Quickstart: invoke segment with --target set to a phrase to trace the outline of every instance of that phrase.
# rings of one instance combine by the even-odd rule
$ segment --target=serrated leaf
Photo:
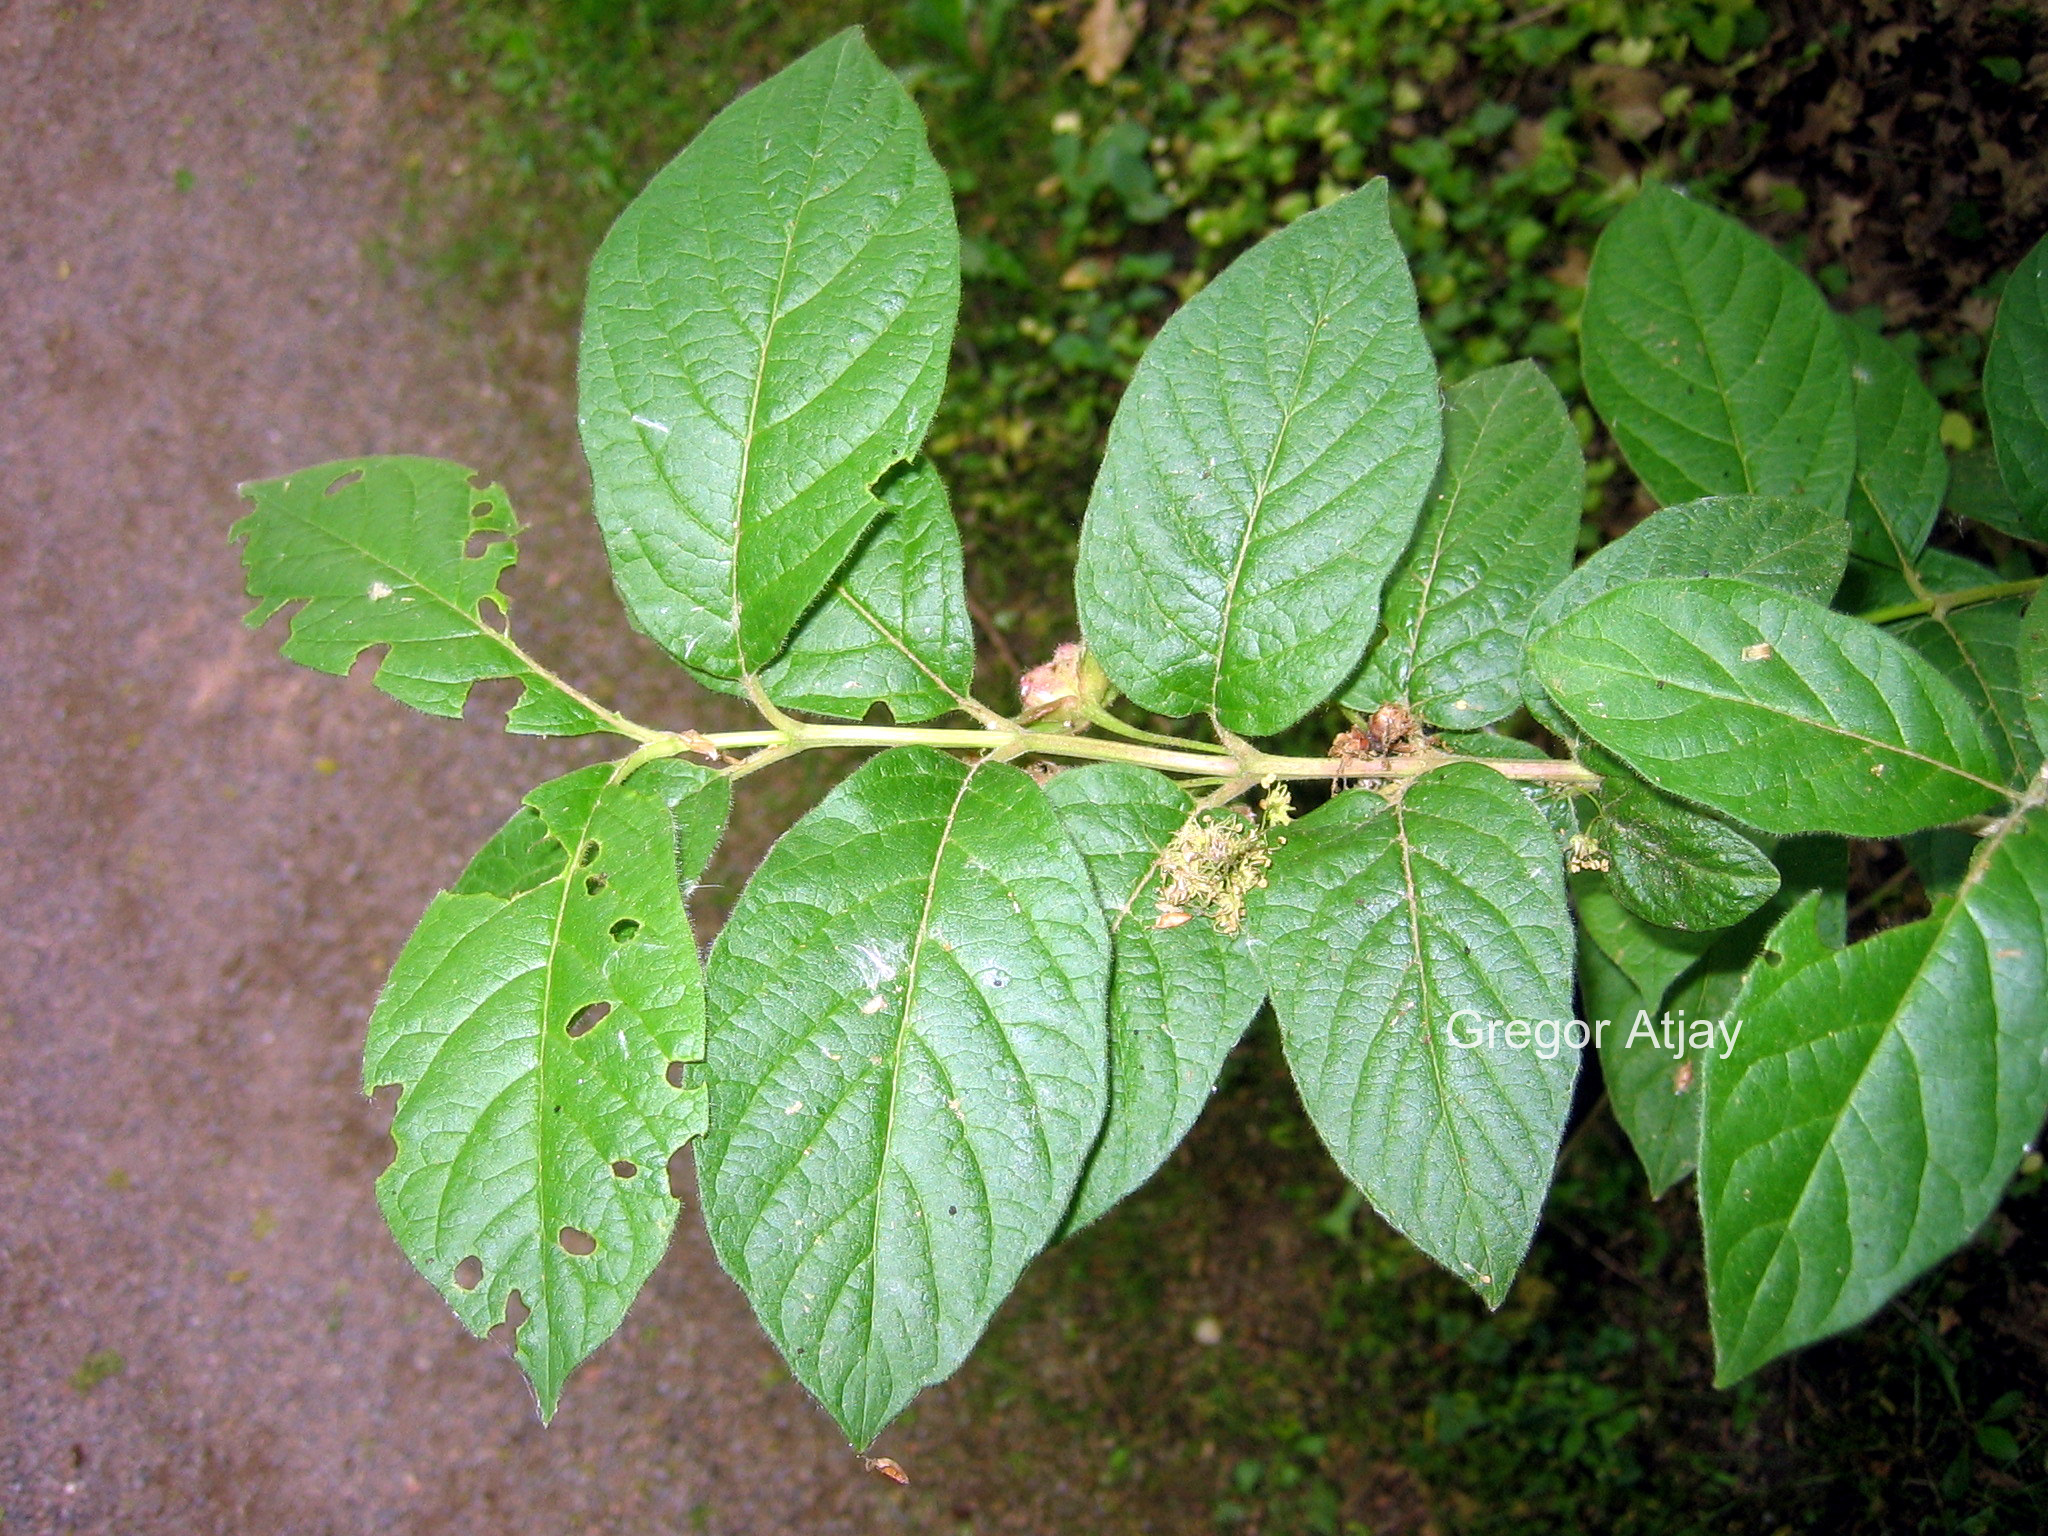
[[[2048,602],[2038,592],[2029,602],[2022,623],[2018,656],[2023,710],[2038,747],[2048,752]]]
[[[1853,553],[1878,562],[1910,560],[1921,551],[1941,509],[1948,482],[1948,459],[1939,435],[1941,409],[1912,363],[1895,347],[1863,325],[1845,319],[1841,322],[1849,356],[1857,439],[1855,471],[1848,502]]]
[[[964,592],[961,544],[942,478],[922,456],[878,492],[887,511],[866,534],[849,563],[795,633],[786,652],[766,672],[763,685],[781,706],[850,719],[862,719],[876,703],[884,703],[898,722],[922,721],[955,708],[968,692],[973,673],[973,638]]]
[[[1572,936],[1555,836],[1511,782],[1478,764],[1451,764],[1421,777],[1392,805],[1367,790],[1344,793],[1293,826],[1249,912],[1248,929],[1270,989],[1290,1066],[1310,1116],[1341,1167],[1385,1218],[1496,1306],[1504,1299],[1538,1221],[1578,1066],[1577,1051],[1561,1044],[1548,1061],[1536,1048],[1516,1048],[1491,1024],[1571,1018]],[[1460,1046],[1476,1023],[1480,1044]]]
[[[1764,851],[1737,829],[1661,794],[1625,770],[1605,777],[1596,813],[1586,829],[1611,861],[1606,877],[1616,899],[1647,922],[1668,928],[1703,932],[1729,927],[1755,911],[1778,890],[1779,872]],[[1589,764],[1605,774],[1606,765]]]
[[[1505,717],[1520,704],[1520,653],[1527,620],[1540,599],[1570,570],[1584,490],[1584,462],[1575,429],[1554,386],[1533,364],[1522,362],[1480,372],[1447,392],[1443,466],[1414,538],[1383,595],[1385,632],[1342,697],[1346,706],[1365,711],[1398,699],[1437,728],[1469,730]]]
[[[1069,1235],[1092,1222],[1150,1178],[1190,1129],[1211,1094],[1222,1065],[1264,1000],[1265,985],[1242,936],[1224,934],[1204,917],[1163,929],[1156,924],[1160,855],[1195,809],[1189,794],[1158,772],[1125,764],[1098,763],[1054,776],[1045,789],[1069,836],[1088,864],[1112,942],[1112,971],[1108,1003],[1110,1084],[1108,1113],[1061,1231]]]
[[[1527,627],[1531,642],[1565,616],[1608,591],[1646,579],[1707,576],[1742,579],[1824,602],[1841,584],[1850,538],[1847,521],[1808,502],[1760,497],[1712,497],[1661,510],[1597,551],[1565,577],[1538,606]],[[1569,740],[1578,734],[1524,668],[1524,696],[1532,711],[1554,733]]]
[[[2020,668],[2022,604],[2012,601],[1975,605],[1901,621],[1888,629],[1935,665],[1974,707],[1998,758],[2003,780],[2028,779],[2041,762],[2041,753],[2029,726]]]
[[[959,1365],[1026,1264],[1060,1226],[1104,1117],[1107,1094],[1106,998],[1110,943],[1086,867],[1036,783],[1007,764],[967,766],[925,747],[901,747],[869,761],[780,839],[756,873],[717,941],[709,964],[711,1129],[697,1155],[707,1223],[721,1262],[740,1284],[791,1367],[857,1446],[865,1446],[919,1391]]]
[[[853,28],[834,37],[726,108],[637,197],[608,234],[592,265],[579,368],[580,424],[615,580],[635,623],[698,674],[729,682],[769,664],[883,508],[870,488],[918,450],[943,385],[959,294],[958,242],[947,181],[929,152],[917,106]]]
[[[2040,1001],[2048,982],[2048,833],[2035,814],[2009,823],[1987,841],[1961,891],[1931,917],[1835,951],[1812,932],[1809,908],[1797,908],[1771,937],[1776,963],[1756,967],[1734,1009],[1745,1025],[1731,1058],[1709,1062],[1699,1184],[1718,1379],[1731,1384],[1782,1353],[1860,1322],[1910,1280],[1964,1242],[1991,1211],[2048,1109],[2048,1034]]]
[[[680,1206],[668,1193],[665,1165],[676,1148],[703,1130],[704,1093],[671,1078],[704,1053],[703,991],[683,898],[722,832],[729,802],[728,781],[708,769],[664,759],[612,784],[613,764],[595,764],[538,787],[452,890],[435,898],[400,956],[369,1023],[364,1090],[397,1083],[404,1090],[391,1128],[398,1156],[377,1182],[379,1206],[407,1255],[476,1335],[504,1320],[513,1291],[531,1312],[517,1332],[516,1356],[550,1419],[567,1375],[614,1331],[666,1247]],[[462,1265],[482,1261],[465,1287]]]
[[[1389,222],[1387,183],[1378,180],[1267,237],[1176,313],[1149,347],[1119,405],[1082,532],[1076,579],[1080,621],[1090,649],[1120,689],[1143,707],[1172,717],[1207,711],[1232,731],[1258,736],[1282,730],[1337,690],[1354,670],[1378,619],[1380,588],[1411,536],[1442,445],[1436,376],[1405,259]]]
[[[1582,321],[1582,363],[1587,392],[1638,477],[1658,501],[1668,504],[1716,494],[1744,493],[1805,498],[1838,515],[1845,509],[1855,465],[1856,429],[1846,346],[1835,319],[1813,282],[1742,224],[1675,191],[1652,187],[1623,209],[1602,233],[1591,264]]]
[[[1983,398],[2001,479],[2012,500],[2022,535],[2037,540],[2048,538],[2048,238],[2035,245],[2010,276],[2002,292],[1983,377]]]
[[[240,488],[255,508],[232,526],[230,537],[241,540],[249,594],[259,602],[247,622],[258,628],[287,604],[300,603],[280,652],[289,660],[332,675],[346,675],[364,650],[387,647],[372,681],[387,694],[427,714],[459,719],[473,683],[489,679],[515,679],[523,689],[507,720],[507,730],[525,734],[576,735],[612,729],[613,723],[590,701],[548,676],[481,615],[487,601],[502,615],[508,606],[497,582],[516,559],[517,522],[505,492],[495,484],[478,490],[472,469],[442,460],[401,455],[340,460]],[[467,553],[472,539],[492,536],[477,555]]]
[[[1766,587],[1729,580],[1654,580],[1607,592],[1531,642],[1530,662],[1545,691],[1591,736],[1654,786],[1769,832],[1832,831],[1861,836],[1890,836],[1980,812],[1998,800],[1999,763],[1967,703],[1931,665],[1903,643],[1873,626]]]

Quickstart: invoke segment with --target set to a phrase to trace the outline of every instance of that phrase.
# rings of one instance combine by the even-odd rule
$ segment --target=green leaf
[[[1779,873],[1766,854],[1736,828],[1664,796],[1624,770],[1605,777],[1597,812],[1587,829],[1610,859],[1608,880],[1616,898],[1647,922],[1672,929],[1703,931],[1727,928],[1757,909],[1778,890]],[[1607,763],[1588,763],[1607,774]]]
[[[1743,579],[1825,603],[1841,582],[1848,554],[1849,528],[1843,519],[1806,502],[1758,497],[1713,497],[1661,510],[1597,551],[1553,588],[1532,614],[1527,632],[1531,643],[1565,616],[1606,592],[1649,578],[1710,576]],[[1524,666],[1524,696],[1531,709],[1553,733],[1568,740],[1579,734],[1559,713]]]
[[[2048,538],[2048,239],[2042,241],[2020,262],[2003,289],[1983,374],[1983,398],[2001,478],[2014,504],[2023,536],[2035,539]]]
[[[1551,1053],[1506,1034],[1508,1023],[1571,1018],[1572,937],[1555,836],[1509,780],[1478,764],[1451,764],[1412,782],[1395,804],[1367,791],[1345,792],[1295,825],[1275,855],[1268,886],[1253,897],[1248,926],[1271,992],[1291,1069],[1311,1118],[1341,1167],[1384,1217],[1496,1307],[1504,1299],[1537,1223],[1578,1067],[1578,1052],[1559,1042]]]
[[[1221,933],[1211,921],[1199,917],[1165,930],[1155,925],[1161,854],[1195,809],[1191,798],[1174,782],[1151,770],[1121,764],[1099,763],[1061,773],[1045,789],[1068,834],[1087,862],[1110,934],[1113,958],[1109,998],[1109,1110],[1062,1230],[1069,1235],[1092,1222],[1150,1178],[1190,1129],[1211,1094],[1225,1059],[1243,1034],[1266,995],[1262,978],[1242,937]]]
[[[2031,539],[2039,537],[2035,525],[2029,520],[2003,482],[1995,452],[1988,443],[1956,455],[1952,461],[1945,503],[1948,510],[1959,517],[1975,520],[2014,537]]]
[[[1872,626],[1780,592],[1743,581],[1652,580],[1606,593],[1541,635],[1531,646],[1531,664],[1542,686],[1584,730],[1654,786],[1770,832],[1830,831],[1873,837],[1894,835],[1983,811],[1998,798],[1998,761],[1967,703],[1931,665],[1903,643]]]
[[[1880,563],[1852,557],[1832,607],[1858,615],[1868,610],[1914,602],[1920,597],[1895,560]],[[1985,565],[1936,547],[1922,550],[1912,563],[1926,592],[1938,595],[2000,582],[2000,574]]]
[[[1532,363],[1522,362],[1481,372],[1449,390],[1444,417],[1444,463],[1415,535],[1384,594],[1385,635],[1375,644],[1342,702],[1365,712],[1387,701],[1403,701],[1432,726],[1465,731],[1501,719],[1520,705],[1520,661],[1524,628],[1535,605],[1570,569],[1584,492],[1584,463],[1576,432],[1556,389]]]
[[[1986,841],[1963,888],[1931,917],[1834,951],[1813,932],[1810,907],[1797,908],[1778,929],[1733,1010],[1745,1025],[1732,1057],[1709,1062],[1700,1189],[1718,1379],[1732,1384],[1779,1354],[1860,1322],[1911,1279],[1963,1243],[1991,1211],[2048,1109],[2048,1036],[2039,1000],[2048,984],[2048,829],[2036,814],[2014,819]]]
[[[1387,185],[1382,178],[1267,237],[1176,313],[1149,347],[1119,405],[1083,529],[1075,583],[1086,642],[1118,687],[1140,706],[1173,717],[1205,711],[1243,735],[1274,734],[1338,690],[1354,670],[1378,619],[1380,588],[1412,535],[1442,444],[1437,379],[1405,259],[1389,222]]]
[[[783,836],[760,866],[715,945],[709,965],[711,1126],[697,1157],[708,1227],[721,1262],[740,1284],[798,1379],[818,1396],[856,1446],[865,1446],[918,1392],[959,1365],[1024,1267],[1059,1227],[1103,1121],[1108,1090],[1105,1015],[1110,943],[1086,867],[1036,783],[1009,765],[967,766],[925,747],[902,747],[871,760]]]
[[[1844,845],[1837,839],[1799,838],[1781,844],[1776,857],[1783,884],[1774,899],[1735,927],[1707,936],[1656,928],[1620,907],[1609,894],[1574,883],[1574,898],[1582,920],[1581,979],[1587,1018],[1593,1022],[1610,1104],[1638,1156],[1656,1199],[1692,1171],[1696,1164],[1706,1056],[1725,1048],[1727,1032],[1716,1029],[1711,1036],[1692,1026],[1702,1020],[1734,1028],[1731,1006],[1762,941],[1798,894],[1819,890],[1825,920],[1839,944],[1846,919]],[[1641,987],[1608,955],[1620,956]]]
[[[730,788],[718,773],[666,759],[612,784],[613,764],[600,762],[538,787],[452,890],[435,897],[400,956],[370,1021],[363,1086],[403,1086],[392,1130],[398,1156],[376,1183],[380,1207],[406,1254],[476,1335],[504,1320],[514,1291],[531,1313],[517,1331],[516,1356],[534,1386],[543,1420],[553,1416],[565,1377],[613,1331],[666,1248],[680,1206],[667,1189],[669,1156],[703,1128],[704,1091],[680,1086],[681,1065],[704,1055],[703,989],[683,899],[723,830]]]
[[[1841,322],[1849,353],[1857,437],[1856,468],[1848,503],[1853,553],[1878,562],[1909,561],[1921,551],[1940,511],[1948,481],[1948,460],[1939,435],[1941,409],[1912,364],[1899,350],[1867,327],[1845,319]]]
[[[258,603],[247,622],[258,628],[288,603],[301,603],[280,652],[289,660],[332,675],[345,675],[367,648],[387,647],[373,682],[387,694],[427,714],[458,719],[474,682],[509,677],[523,686],[506,728],[523,734],[574,735],[611,729],[616,721],[535,664],[481,614],[487,601],[503,616],[508,607],[497,581],[516,560],[516,520],[505,492],[495,485],[478,490],[471,469],[442,460],[389,455],[337,461],[240,488],[255,508],[232,526],[231,538],[241,539],[249,593]],[[472,539],[496,535],[474,557],[466,552]]]
[[[1976,605],[1901,621],[1888,629],[1935,665],[1974,707],[2001,765],[2001,779],[2029,778],[2041,762],[2041,752],[2030,730],[2020,668],[2022,606],[2017,600]]]
[[[852,719],[862,719],[876,702],[886,703],[897,722],[917,722],[953,710],[968,693],[973,671],[973,636],[965,599],[960,538],[940,475],[922,456],[908,470],[885,483],[879,494],[888,512],[868,531],[849,564],[800,626],[785,653],[768,669],[763,682],[771,698],[784,707]]]
[[[1587,391],[1636,474],[1659,502],[1670,504],[1708,495],[1738,493],[1800,497],[1838,514],[1845,509],[1855,466],[1856,428],[1846,341],[1813,282],[1740,223],[1675,191],[1653,187],[1614,217],[1595,248],[1583,311],[1581,357]]]
[[[2022,624],[2018,656],[2023,710],[2038,747],[2048,752],[2048,601],[2038,591],[2029,603]]]
[[[769,664],[883,509],[870,488],[918,450],[943,385],[959,293],[958,242],[946,179],[929,152],[916,104],[851,28],[731,104],[647,186],[610,231],[592,265],[579,372],[581,430],[615,579],[634,622],[696,673],[729,682]]]

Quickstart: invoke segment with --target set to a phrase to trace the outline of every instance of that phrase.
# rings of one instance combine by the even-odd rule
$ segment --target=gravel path
[[[364,254],[397,211],[397,123],[363,7],[240,0],[0,1],[0,794],[0,1077],[0,1503],[5,1531],[150,1533],[860,1531],[926,1527],[938,1508],[867,1475],[793,1385],[712,1261],[694,1217],[621,1337],[573,1381],[557,1427],[543,1432],[510,1361],[464,1332],[388,1240],[371,1198],[387,1114],[355,1093],[361,1027],[380,977],[421,907],[531,783],[593,754],[413,715],[362,684],[316,678],[276,659],[276,633],[246,633],[236,554],[225,538],[236,482],[371,448],[444,453],[503,475],[536,530],[527,542],[529,631],[581,676],[612,679],[627,700],[707,709],[622,632],[568,468],[521,481],[535,439],[480,360]],[[562,437],[566,359],[542,441]]]

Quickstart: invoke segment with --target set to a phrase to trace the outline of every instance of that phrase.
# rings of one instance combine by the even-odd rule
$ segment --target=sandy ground
[[[417,717],[365,686],[297,672],[242,626],[233,484],[352,452],[401,449],[454,456],[503,476],[535,529],[526,544],[524,627],[552,655],[664,719],[693,702],[611,609],[572,465],[522,470],[535,438],[480,359],[367,255],[397,210],[398,129],[361,7],[254,0],[0,0],[0,794],[0,1078],[0,1531],[149,1533],[871,1531],[945,1523],[942,1501],[871,1478],[786,1376],[688,1214],[675,1250],[615,1342],[575,1379],[557,1426],[544,1432],[508,1359],[464,1333],[387,1237],[371,1197],[387,1115],[355,1092],[361,1029],[380,978],[421,907],[533,782],[595,753]],[[566,359],[542,407],[565,417]]]

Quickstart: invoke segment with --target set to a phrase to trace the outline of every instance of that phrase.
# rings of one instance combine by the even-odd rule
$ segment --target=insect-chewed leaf
[[[1718,1377],[1731,1384],[1783,1352],[1860,1322],[1916,1275],[1963,1243],[1991,1211],[2048,1109],[2048,1028],[2040,1001],[2048,983],[2048,830],[2035,811],[1986,838],[1962,887],[1929,918],[1833,950],[1814,932],[1812,906],[1803,903],[1779,925],[1732,1011],[1744,1026],[1728,1060],[1708,1060],[1699,1185]]]
[[[1983,395],[2000,474],[2022,534],[2034,539],[2048,538],[2048,238],[2031,250],[2011,275],[2001,295],[1996,323],[1984,366]]]
[[[1840,515],[1846,505],[1855,466],[1856,427],[1846,344],[1824,299],[1809,279],[1742,224],[1675,191],[1652,188],[1614,217],[1597,244],[1587,284],[1581,347],[1586,389],[1638,477],[1661,503],[1729,492],[1800,497]]]
[[[1106,996],[1110,945],[1087,869],[1038,786],[1020,770],[996,763],[970,768],[925,747],[901,747],[875,758],[846,780],[773,847],[726,924],[709,961],[711,1126],[697,1157],[708,1225],[717,1251],[799,1379],[819,1397],[857,1447],[866,1445],[915,1394],[959,1365],[1026,1264],[1058,1228],[1102,1123],[1107,1095]]]
[[[1512,782],[1478,764],[1451,764],[1417,779],[1393,805],[1366,791],[1346,792],[1290,828],[1264,889],[1252,899],[1248,927],[1275,1004],[1289,1063],[1311,1118],[1341,1167],[1386,1219],[1497,1307],[1505,1297],[1538,1221],[1578,1066],[1578,1051],[1562,1041],[1515,1037],[1509,1024],[1570,1020],[1573,943],[1555,835]]]
[[[481,613],[484,602],[506,610],[498,579],[516,560],[516,519],[500,487],[476,488],[473,471],[459,464],[422,457],[382,456],[338,461],[241,487],[255,508],[232,527],[231,537],[243,539],[248,591],[259,601],[248,622],[257,628],[289,603],[300,603],[280,652],[288,659],[329,674],[345,675],[365,649],[388,647],[373,681],[387,694],[430,715],[459,718],[473,683],[488,679],[516,679],[524,688],[507,719],[507,729],[525,734],[574,735],[611,729],[594,705],[536,669]],[[467,550],[476,538],[492,538],[475,556]]]
[[[858,720],[878,701],[900,722],[921,721],[955,708],[968,692],[973,672],[973,637],[965,599],[960,538],[940,475],[923,456],[878,490],[886,509],[814,610],[802,621],[788,649],[762,679],[771,698],[784,707]]]
[[[724,827],[730,788],[714,771],[667,759],[613,784],[614,764],[595,764],[540,786],[449,892],[436,896],[399,958],[371,1020],[363,1073],[366,1092],[394,1082],[404,1089],[391,1131],[399,1152],[377,1183],[379,1204],[405,1252],[477,1335],[503,1320],[514,1291],[531,1314],[517,1330],[516,1356],[534,1385],[543,1418],[552,1417],[566,1376],[613,1331],[666,1247],[680,1206],[669,1194],[664,1170],[673,1151],[703,1129],[704,1092],[682,1085],[682,1066],[704,1054],[703,992],[682,889],[700,873]]]
[[[1752,582],[1713,580],[1650,580],[1605,593],[1532,642],[1530,662],[1544,690],[1591,736],[1654,786],[1770,832],[1831,831],[1870,837],[1895,835],[1982,811],[1998,799],[2000,766],[1969,705],[1931,664],[1897,639],[1868,624]]]
[[[1584,462],[1575,431],[1557,390],[1533,364],[1522,362],[1481,372],[1448,391],[1443,466],[1414,538],[1385,592],[1385,631],[1343,697],[1347,706],[1368,711],[1387,701],[1403,701],[1431,725],[1464,731],[1503,718],[1521,703],[1519,674],[1524,628],[1537,603],[1569,570],[1584,496]]]
[[[1264,984],[1241,935],[1226,935],[1204,917],[1161,928],[1157,908],[1161,856],[1194,810],[1187,792],[1157,772],[1124,764],[1098,763],[1053,777],[1045,791],[1089,867],[1109,930],[1113,955],[1109,1003],[1110,1094],[1108,1114],[1063,1229],[1070,1234],[1096,1219],[1149,1178],[1183,1138],[1208,1100],[1222,1066],[1264,999]]]
[[[1841,322],[1849,354],[1857,434],[1856,468],[1848,502],[1854,554],[1885,563],[1912,559],[1923,547],[1942,506],[1948,482],[1948,460],[1939,435],[1941,410],[1912,363],[1894,347],[1863,325],[1846,319]]]
[[[1605,776],[1598,812],[1587,828],[1609,858],[1608,882],[1616,898],[1648,923],[1681,930],[1705,931],[1729,927],[1760,907],[1779,889],[1778,870],[1762,849],[1736,828],[1655,791],[1626,770],[1588,750],[1588,763]]]
[[[1373,632],[1382,584],[1409,541],[1439,455],[1441,430],[1437,380],[1406,262],[1389,222],[1386,181],[1378,180],[1266,238],[1175,314],[1146,351],[1117,412],[1084,524],[1076,576],[1079,617],[1090,648],[1117,686],[1143,707],[1173,716],[1210,711],[1227,728],[1252,736],[1280,731],[1330,695],[1351,675]]]
[[[1646,579],[1707,576],[1743,579],[1825,603],[1842,581],[1851,533],[1845,520],[1808,502],[1764,497],[1710,497],[1659,511],[1595,553],[1551,589],[1530,618],[1527,634],[1531,642],[1568,614],[1608,591]],[[1578,734],[1524,668],[1524,697],[1532,712],[1556,735],[1569,740]]]
[[[929,152],[917,106],[854,30],[844,31],[730,105],[648,185],[610,231],[592,266],[579,373],[581,428],[616,583],[636,624],[696,672],[726,682],[768,665],[883,509],[871,490],[891,467],[916,453],[941,391],[959,299],[958,241],[946,179]]]

